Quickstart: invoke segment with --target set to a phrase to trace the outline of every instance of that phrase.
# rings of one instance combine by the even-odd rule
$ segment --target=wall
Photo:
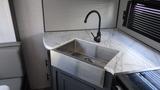
[[[44,30],[42,10],[42,5],[41,0],[14,0],[15,9],[18,25],[20,35],[21,41],[22,39],[23,51],[24,57],[27,70],[27,73],[29,77],[29,80],[31,88],[34,89],[43,88],[49,86],[49,81],[47,81],[46,74],[47,72],[45,64],[45,59],[47,59],[47,53],[44,47],[42,37],[43,39],[43,34]],[[101,8],[102,11],[101,12],[102,14],[104,10],[105,15],[110,17],[105,18],[107,22],[109,21],[113,22],[106,24],[112,27],[115,27],[116,22],[116,18],[117,14],[116,15],[118,4],[117,6],[118,0],[115,0],[116,4],[113,3],[113,0],[100,0],[100,3],[99,0],[98,0],[94,2],[94,0],[87,0],[89,1],[84,0],[83,1],[83,2],[86,1],[88,4],[93,1],[93,3],[97,3],[97,6],[94,7]],[[72,22],[73,21],[65,21],[65,19],[61,18],[61,20],[59,19],[57,19],[61,21],[55,25],[60,25],[54,30],[61,29],[68,29],[68,27],[66,26],[62,28],[61,28],[63,25],[65,23]],[[97,20],[97,16],[93,17],[89,17],[91,18],[87,21],[94,27],[91,28],[95,28],[99,25],[97,25],[98,21]],[[81,16],[84,20],[85,15],[93,8],[91,8],[86,11],[85,12],[83,16]],[[62,14],[69,14],[65,12],[64,12],[61,14],[57,14],[63,16]],[[61,7],[57,6],[54,9],[60,10],[58,9]],[[83,21],[81,18],[80,23],[83,23]],[[106,1],[111,3],[104,3],[102,2],[107,2]],[[77,5],[71,4],[75,7]],[[98,7],[102,5],[105,7]],[[79,26],[77,23],[75,27]],[[78,13],[77,14],[78,14],[82,12],[82,10]],[[110,8],[104,8],[107,7],[110,6]],[[106,12],[105,10],[109,11],[111,12]],[[75,14],[75,13],[76,12],[72,13],[70,14]],[[53,23],[57,22],[58,21],[54,21]],[[51,19],[53,18],[49,18],[47,19]],[[62,23],[61,25],[61,22],[64,22],[64,23]],[[55,2],[58,3],[59,1]],[[71,2],[70,2],[68,3],[73,3]],[[78,20],[76,19],[75,19],[73,20]],[[105,26],[104,23],[103,26]],[[115,15],[112,14],[114,13]],[[67,16],[66,19],[68,18]],[[94,22],[96,23],[91,23]],[[88,25],[87,23],[86,26]],[[82,0],[78,0],[80,1]]]
[[[146,37],[131,30],[123,26],[122,25],[124,20],[123,19],[123,11],[127,10],[126,9],[127,3],[129,0],[121,0],[120,5],[119,15],[118,20],[118,28],[123,31],[134,37],[139,40],[152,47],[160,51],[160,43],[154,41]]]
[[[43,37],[43,24],[41,0],[14,0],[15,9],[18,26],[21,40],[22,40],[22,47],[26,66],[27,70],[27,73],[29,77],[29,82],[32,89],[47,87],[49,86],[49,82],[47,81],[46,74],[47,72],[45,64],[45,59],[47,59],[47,54],[43,45],[42,39]]]
[[[10,9],[9,5],[8,0],[0,0],[0,43],[15,42],[16,42],[16,39],[14,29],[12,20],[11,15]]]
[[[18,45],[13,45],[7,46],[3,45],[5,46],[0,47],[0,80],[3,79],[8,79],[17,77],[21,77],[23,76],[22,73],[21,60],[19,55],[20,45],[16,44]]]
[[[117,15],[118,5],[119,0],[43,0],[44,4],[43,2],[44,9],[45,23],[46,31],[68,30],[85,29],[90,29],[97,28],[98,26],[98,18],[96,14],[91,15],[88,20],[88,23],[86,24],[85,25],[84,20],[88,12],[92,10],[97,10],[100,12],[102,19],[102,28],[115,28],[116,26]]]

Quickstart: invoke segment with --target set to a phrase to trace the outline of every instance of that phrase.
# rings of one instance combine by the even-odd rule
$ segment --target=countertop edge
[[[20,46],[22,44],[19,42],[10,42],[8,43],[0,43],[0,48],[7,47]]]

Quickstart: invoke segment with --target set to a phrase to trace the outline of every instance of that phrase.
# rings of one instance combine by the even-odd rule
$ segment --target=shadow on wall
[[[43,83],[42,81],[48,82],[47,79],[46,75],[47,73],[47,69],[45,63],[46,58],[47,60],[47,52],[44,47],[42,38],[43,36],[43,34],[37,34],[39,35],[34,35],[30,37],[26,38],[25,37],[22,41],[22,47],[26,66],[28,74],[27,72],[28,77],[29,75],[29,81],[32,88],[33,86],[31,85],[42,85],[43,87]]]

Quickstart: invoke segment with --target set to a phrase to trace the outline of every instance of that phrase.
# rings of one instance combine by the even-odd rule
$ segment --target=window
[[[123,20],[124,18],[123,26],[124,26],[132,30],[149,38],[160,43],[160,0],[130,0],[128,3],[126,11],[124,11]]]

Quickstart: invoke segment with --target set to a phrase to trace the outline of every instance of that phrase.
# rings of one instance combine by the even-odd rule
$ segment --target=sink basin
[[[77,77],[88,82],[100,87],[103,87],[104,83],[105,74],[106,70],[104,68],[110,60],[116,56],[119,52],[119,51],[104,47],[98,45],[94,43],[83,40],[77,39],[73,39],[75,40],[71,40],[66,43],[63,44],[59,46],[53,50],[51,52],[51,64],[55,67],[60,69]]]
[[[102,47],[90,42],[85,41],[76,39],[74,40],[69,42],[55,49],[55,51],[60,52],[58,53],[62,53],[71,57],[82,61],[93,65],[97,66],[101,68],[104,68],[107,63],[119,52],[116,50],[111,49]]]

